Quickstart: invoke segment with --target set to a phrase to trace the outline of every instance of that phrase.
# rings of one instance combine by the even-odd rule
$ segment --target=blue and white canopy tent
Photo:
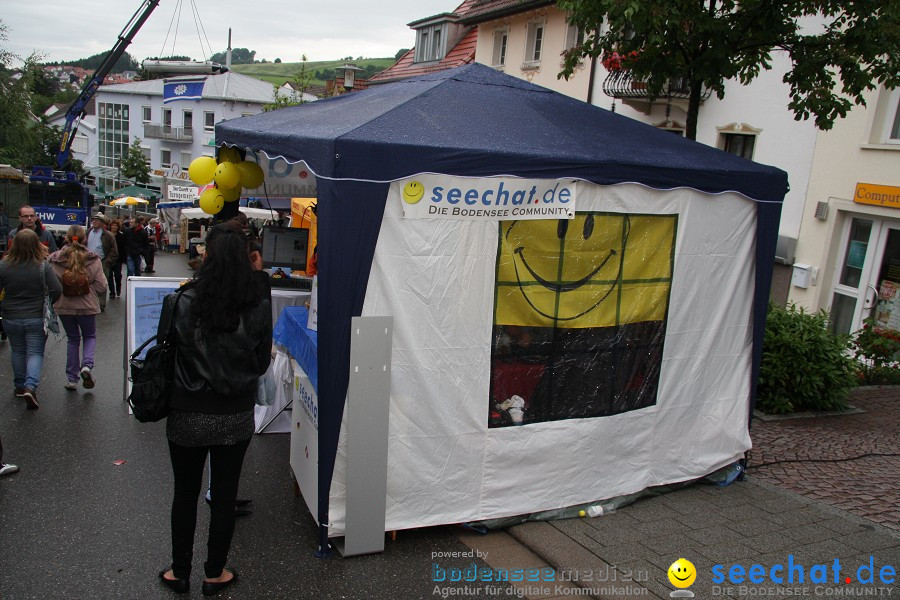
[[[347,390],[351,317],[362,315],[394,316],[386,530],[480,520],[558,508],[632,493],[648,487],[699,478],[740,458],[750,446],[748,425],[754,399],[781,206],[787,187],[786,174],[665,132],[479,65],[473,65],[216,125],[218,142],[293,162],[303,160],[317,177],[319,232],[318,389],[319,401],[318,516],[322,545],[343,531],[341,424]]]

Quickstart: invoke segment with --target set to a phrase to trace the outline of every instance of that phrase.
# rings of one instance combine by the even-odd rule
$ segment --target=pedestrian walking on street
[[[19,208],[19,216],[20,224],[15,228],[9,231],[8,236],[7,248],[9,248],[13,237],[19,232],[27,229],[35,232],[38,236],[41,242],[48,250],[48,252],[53,252],[57,250],[56,240],[51,231],[44,226],[37,217],[36,213],[34,208],[28,205],[24,205]]]
[[[150,273],[155,273],[154,267],[155,261],[155,255],[160,245],[161,228],[157,219],[153,217],[145,227],[147,234],[149,243],[144,252],[143,256],[145,260],[146,267],[145,272]]]
[[[158,573],[162,582],[173,591],[185,594],[189,589],[198,498],[203,482],[203,469],[208,456],[213,467],[211,471],[212,498],[203,594],[211,595],[238,581],[236,569],[225,569],[234,529],[236,500],[244,455],[254,432],[254,408],[259,378],[269,367],[272,337],[271,293],[265,278],[256,276],[248,258],[250,251],[249,240],[236,229],[218,225],[212,228],[206,239],[206,254],[197,274],[184,288],[180,295],[172,294],[165,299],[157,333],[159,339],[165,339],[172,318],[175,325],[176,364],[167,433],[174,479],[174,494],[171,511],[172,543],[172,567]]]
[[[2,439],[0,439],[0,477],[13,474],[19,471],[19,467],[17,465],[3,462],[3,450]]]
[[[108,285],[110,293],[110,299],[122,296],[122,265],[126,262],[127,252],[125,242],[125,234],[123,230],[123,225],[121,219],[113,219],[108,227],[116,242],[117,248],[117,259],[115,263],[111,265],[109,274],[107,274]]]
[[[101,259],[102,268],[107,281],[107,286],[109,289],[112,271],[112,265],[118,263],[118,247],[114,236],[106,229],[110,221],[103,213],[97,213],[92,217],[91,228],[87,233],[86,247]],[[101,312],[105,310],[109,290],[107,289],[97,293]]]
[[[85,246],[85,231],[80,225],[71,225],[67,231],[63,249],[51,254],[48,261],[62,284],[62,296],[53,304],[67,334],[66,390],[76,391],[79,378],[86,389],[94,388],[95,382],[92,373],[96,343],[96,315],[100,313],[99,293],[105,292],[107,285],[100,258]]]
[[[126,262],[127,276],[141,276],[141,261],[149,243],[147,233],[142,223],[141,217],[136,217],[132,222],[132,226],[125,230]]]
[[[0,286],[4,293],[2,312],[5,330],[10,342],[15,396],[24,398],[29,409],[38,409],[37,391],[41,376],[46,340],[44,329],[44,299],[47,294],[53,302],[62,295],[62,287],[56,275],[45,263],[47,250],[33,230],[26,228],[17,233],[10,241],[9,250],[0,262]]]

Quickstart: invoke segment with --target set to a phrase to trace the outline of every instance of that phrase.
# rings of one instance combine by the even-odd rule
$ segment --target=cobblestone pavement
[[[766,421],[755,419],[751,431],[754,449],[751,453],[747,474],[809,498],[830,504],[894,530],[900,531],[900,484],[896,481],[900,470],[900,386],[871,387],[853,389],[849,402],[863,413]]]

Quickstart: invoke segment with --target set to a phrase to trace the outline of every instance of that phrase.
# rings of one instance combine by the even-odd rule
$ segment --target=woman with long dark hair
[[[36,233],[32,229],[23,228],[10,241],[9,251],[0,262],[0,287],[4,292],[2,311],[5,330],[10,341],[15,395],[25,399],[29,409],[38,409],[37,390],[41,375],[46,339],[43,319],[45,294],[54,302],[61,295],[62,289],[58,278],[45,263],[47,250]]]
[[[225,568],[234,528],[235,505],[244,455],[254,432],[254,409],[258,379],[269,367],[272,339],[271,294],[266,274],[252,270],[249,241],[239,228],[217,224],[206,237],[206,253],[197,275],[178,292],[165,298],[158,330],[159,339],[165,339],[174,318],[176,361],[171,411],[167,419],[167,433],[174,479],[174,494],[171,512],[172,542],[172,566],[158,574],[164,584],[177,593],[188,593],[192,559],[198,496],[202,488],[204,465],[209,455],[211,467],[211,512],[203,588],[204,595],[212,595],[238,580],[237,570]]]
[[[93,376],[94,356],[96,345],[96,315],[101,312],[98,294],[106,293],[107,283],[100,257],[86,248],[86,236],[84,228],[79,225],[72,225],[67,230],[64,247],[50,255],[48,261],[62,283],[63,295],[53,304],[67,334],[66,390],[75,391],[80,378],[85,389],[92,389],[95,384]]]
[[[116,241],[118,253],[118,258],[116,262],[110,266],[109,271],[107,275],[110,298],[121,296],[122,292],[122,265],[127,261],[127,251],[125,241],[125,235],[123,228],[122,220],[117,218],[111,221],[109,230]]]

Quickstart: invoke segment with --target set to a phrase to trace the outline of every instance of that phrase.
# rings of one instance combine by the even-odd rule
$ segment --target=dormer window
[[[440,60],[444,57],[445,47],[444,24],[439,24],[421,28],[417,30],[417,42],[416,47],[415,62],[424,62]]]

